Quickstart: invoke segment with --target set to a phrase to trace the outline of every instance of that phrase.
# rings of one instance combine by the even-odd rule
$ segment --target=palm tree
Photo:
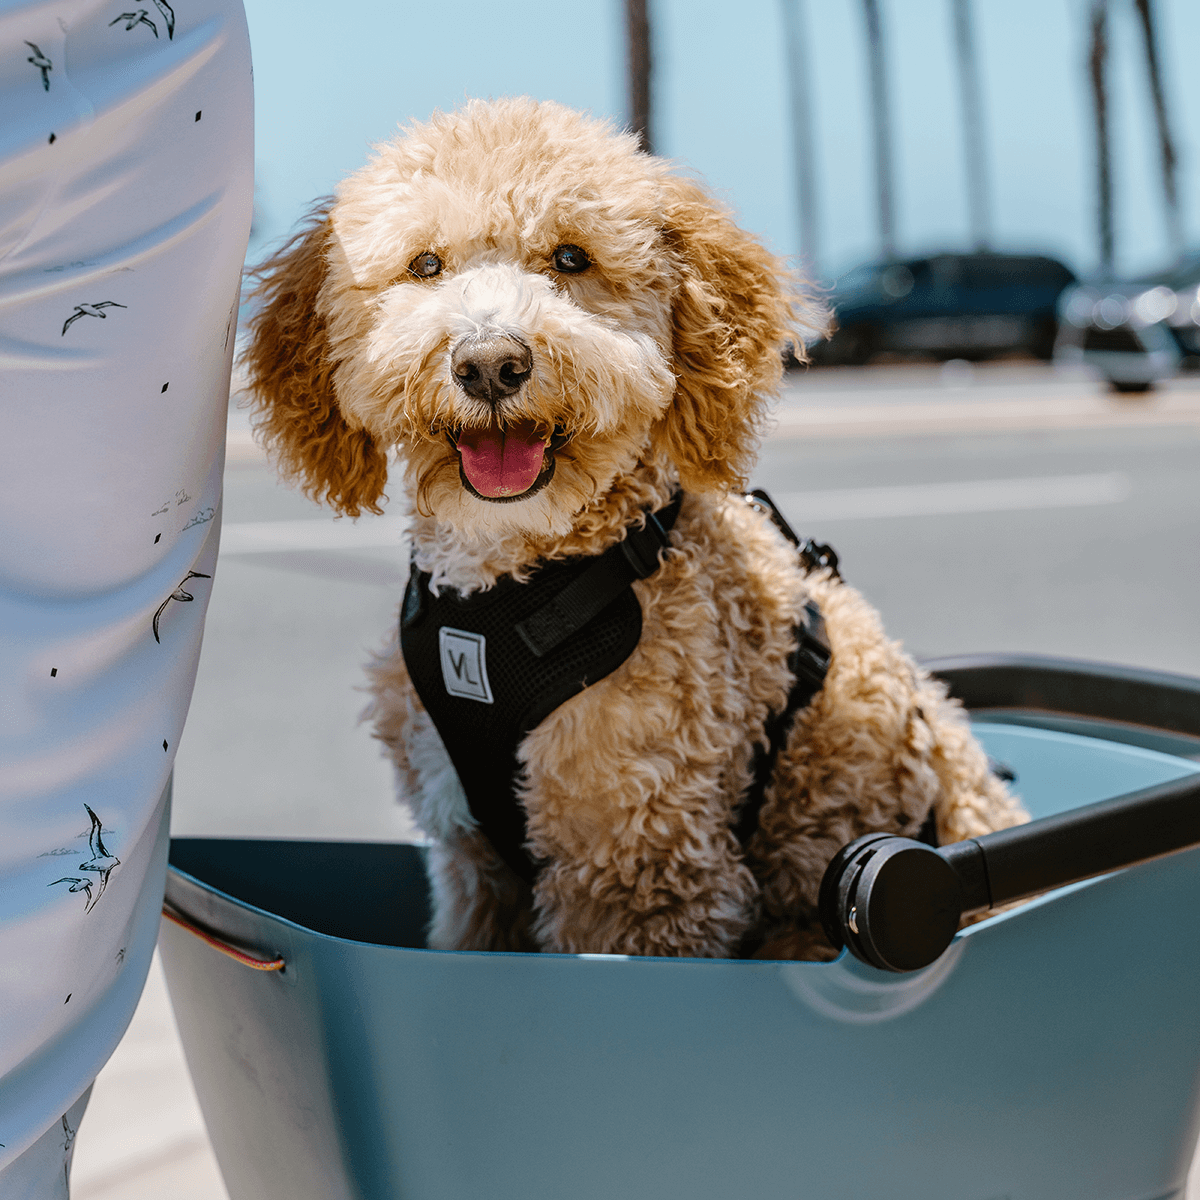
[[[819,278],[819,218],[816,185],[812,91],[805,25],[804,0],[781,0],[789,87],[795,191],[799,215],[800,249],[806,270],[811,278]]]
[[[972,243],[976,250],[986,250],[991,240],[990,194],[988,186],[986,144],[978,61],[976,51],[971,0],[952,0],[954,35],[959,81],[969,217]]]
[[[893,194],[892,150],[882,25],[878,0],[862,0],[867,36],[869,80],[878,213],[880,252],[882,257],[889,258],[895,255],[895,230]]]
[[[1108,0],[1092,0],[1090,11],[1089,71],[1093,102],[1097,174],[1097,208],[1100,269],[1102,274],[1112,276],[1114,269],[1114,234],[1110,131],[1108,117],[1107,72],[1108,42],[1107,26]]]
[[[1156,118],[1168,240],[1173,255],[1177,260],[1183,255],[1184,241],[1177,183],[1177,156],[1162,81],[1152,0],[1134,0],[1142,29],[1148,79]]]
[[[630,127],[638,135],[642,149],[648,153],[653,153],[651,88],[653,64],[651,45],[651,31],[647,0],[625,0]]]

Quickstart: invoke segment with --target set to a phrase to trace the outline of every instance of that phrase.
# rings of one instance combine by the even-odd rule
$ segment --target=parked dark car
[[[1200,252],[1195,252],[1173,268],[1132,280],[1087,282],[1065,290],[1060,300],[1060,332],[1055,352],[1056,360],[1069,364],[1082,363],[1092,368],[1118,392],[1145,392],[1158,380],[1172,376],[1181,368],[1200,369]]]
[[[880,352],[976,360],[1021,350],[1046,360],[1052,357],[1057,329],[1057,304],[1061,291],[1076,279],[1064,264],[1045,256],[990,253],[944,253],[931,256],[865,264],[839,279],[830,298],[838,326],[831,340],[812,348],[816,362],[862,364]]]

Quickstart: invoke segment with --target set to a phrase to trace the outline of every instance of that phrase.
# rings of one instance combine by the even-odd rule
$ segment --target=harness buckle
[[[828,672],[831,659],[831,650],[826,632],[824,620],[819,608],[813,601],[805,603],[803,620],[795,628],[796,644],[789,659],[789,666],[796,680],[803,679],[812,687],[813,695],[821,687]]]
[[[647,512],[644,528],[630,529],[625,538],[618,544],[622,554],[638,579],[644,579],[654,574],[659,567],[659,552],[669,546],[669,536],[654,512]]]
[[[839,557],[835,550],[827,544],[817,542],[810,538],[798,545],[798,554],[807,573],[819,569],[829,569],[833,578],[840,580]]]

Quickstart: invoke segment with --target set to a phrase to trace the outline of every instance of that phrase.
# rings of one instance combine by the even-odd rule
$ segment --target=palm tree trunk
[[[987,175],[987,160],[982,100],[971,0],[952,0],[955,45],[958,70],[969,218],[972,244],[977,251],[988,249],[991,239],[990,194]]]
[[[1108,0],[1092,0],[1090,15],[1090,35],[1089,70],[1093,102],[1097,174],[1096,178],[1097,216],[1099,243],[1099,266],[1102,274],[1111,276],[1114,271],[1115,256],[1110,131],[1108,116],[1107,67],[1108,43],[1107,32]]]
[[[652,75],[653,67],[648,0],[625,0],[630,127],[638,136],[642,150],[654,154],[652,130]]]
[[[892,149],[882,24],[878,0],[862,0],[867,36],[868,62],[878,214],[878,228],[881,257],[892,258],[896,251],[893,194]]]
[[[816,184],[814,121],[810,67],[805,26],[804,0],[781,0],[788,72],[795,192],[798,207],[801,257],[809,277],[815,279],[819,277],[819,217]]]
[[[1177,260],[1182,256],[1184,248],[1181,214],[1177,186],[1177,157],[1162,80],[1153,9],[1151,0],[1134,0],[1142,28],[1148,78],[1156,118],[1168,240],[1173,257]]]

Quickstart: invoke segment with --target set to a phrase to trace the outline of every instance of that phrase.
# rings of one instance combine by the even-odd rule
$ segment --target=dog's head
[[[696,184],[638,150],[634,138],[558,105],[521,99],[469,105],[410,128],[347,180],[306,230],[259,270],[262,301],[246,356],[264,435],[287,473],[347,515],[379,508],[389,447],[400,450],[418,510],[458,528],[559,536],[640,462],[668,462],[688,490],[722,489],[740,483],[755,450],[758,419],[780,376],[781,351],[800,326],[820,327],[820,310],[799,298],[781,265]]]

